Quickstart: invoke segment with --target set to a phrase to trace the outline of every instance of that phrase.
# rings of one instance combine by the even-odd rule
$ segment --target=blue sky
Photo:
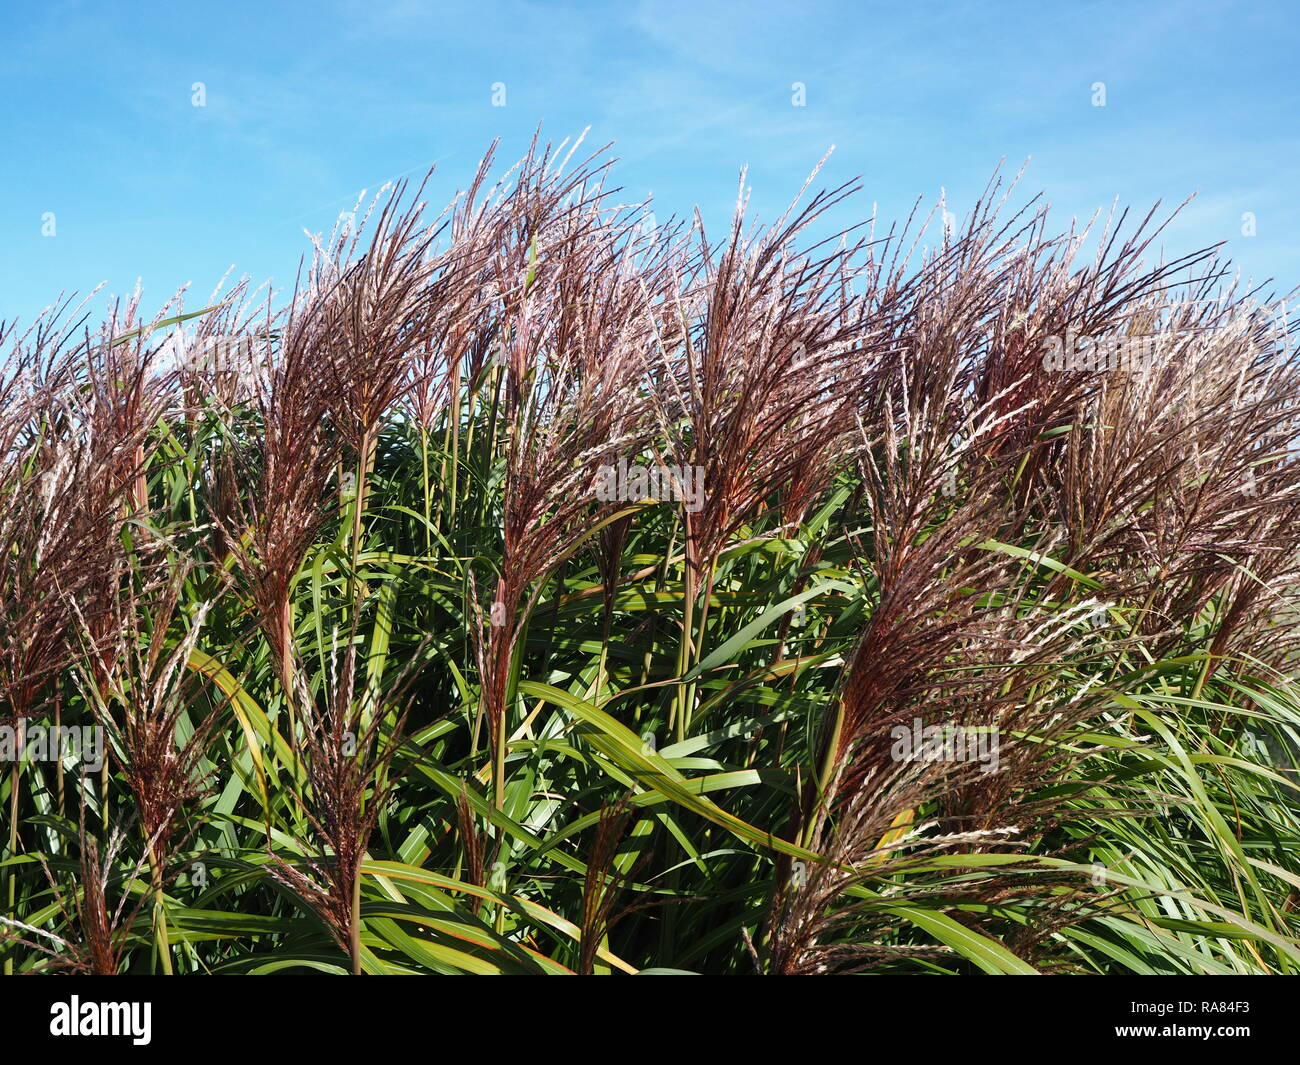
[[[405,0],[294,3],[0,2],[0,318],[27,320],[64,290],[128,293],[142,278],[148,308],[190,281],[189,307],[199,307],[228,268],[288,286],[307,243],[303,230],[327,231],[360,190],[439,164],[431,196],[440,202],[466,183],[482,150],[500,136],[504,161],[521,155],[536,124],[557,141],[590,126],[589,144],[617,141],[615,175],[630,200],[653,192],[659,220],[699,205],[707,222],[721,226],[733,205],[739,168],[748,163],[753,203],[763,218],[778,214],[823,152],[836,145],[825,182],[862,175],[866,189],[834,218],[845,226],[869,215],[873,200],[888,219],[944,188],[959,215],[1003,157],[1012,171],[1031,159],[1022,188],[1045,191],[1061,226],[1118,198],[1141,208],[1199,195],[1166,235],[1171,254],[1222,240],[1244,273],[1283,291],[1299,284],[1300,65],[1294,59],[1300,7],[1292,3],[1013,3],[693,2],[428,4]],[[506,107],[491,106],[495,82],[506,85]],[[806,107],[791,105],[794,82],[805,84]],[[207,106],[192,106],[193,83],[204,83]],[[1092,106],[1095,82],[1105,83],[1106,107]],[[1255,215],[1255,236],[1241,235],[1245,212]]]

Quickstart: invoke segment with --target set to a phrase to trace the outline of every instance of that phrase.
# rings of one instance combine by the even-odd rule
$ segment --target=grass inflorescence
[[[1300,970],[1300,805],[1296,802],[1300,371],[1284,301],[1240,288],[1214,249],[1163,262],[1156,212],[1055,234],[1039,201],[1015,211],[998,179],[959,227],[866,223],[826,237],[827,220],[852,208],[857,185],[803,194],[774,224],[755,225],[744,192],[721,240],[696,217],[657,225],[608,186],[610,159],[535,147],[499,179],[490,152],[464,195],[435,217],[414,187],[389,188],[314,248],[291,292],[279,301],[242,283],[196,312],[176,301],[146,319],[136,297],[94,324],[64,303],[29,328],[0,326],[0,754],[4,754],[0,948],[6,972],[178,973],[1293,973]],[[102,765],[59,745],[75,729],[102,729]]]

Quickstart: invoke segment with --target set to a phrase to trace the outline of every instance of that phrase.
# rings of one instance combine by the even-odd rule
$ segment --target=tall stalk
[[[18,853],[19,805],[20,783],[20,760],[16,758],[10,770],[10,787],[8,853],[10,864],[6,872],[6,890],[7,912],[12,919],[18,919],[16,908],[16,868],[13,863]],[[4,961],[4,975],[14,974],[14,960],[11,947]],[[21,733],[21,718],[19,727]]]
[[[162,866],[152,842],[149,846],[148,864],[150,869],[153,903],[153,925],[156,955],[160,966],[164,975],[173,975],[173,970],[165,906],[164,880]]]

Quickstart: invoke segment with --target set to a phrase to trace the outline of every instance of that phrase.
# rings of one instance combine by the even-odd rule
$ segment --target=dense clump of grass
[[[467,193],[434,219],[407,188],[392,189],[315,251],[282,304],[240,285],[213,306],[144,318],[133,301],[93,327],[64,305],[27,330],[0,326],[0,714],[13,750],[50,728],[98,726],[107,742],[102,768],[75,757],[13,759],[6,772],[1,948],[6,972],[715,973],[1289,973],[1300,969],[1295,653],[1300,525],[1300,370],[1283,304],[1237,288],[1213,251],[1153,264],[1156,222],[1053,235],[1038,204],[1001,218],[996,184],[958,230],[862,226],[823,241],[808,235],[856,189],[817,194],[765,228],[750,224],[743,195],[720,243],[696,220],[655,226],[609,191],[603,153],[578,162],[537,147],[495,185],[486,158]],[[1143,342],[1141,365],[1043,360],[1063,337]],[[929,734],[984,738],[979,757],[907,750]],[[654,497],[625,481],[637,469],[659,471]]]

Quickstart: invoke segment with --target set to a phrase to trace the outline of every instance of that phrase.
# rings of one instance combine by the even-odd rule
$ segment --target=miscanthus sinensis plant
[[[742,191],[729,232],[707,234],[699,217],[657,226],[608,186],[609,160],[535,147],[499,179],[488,156],[463,196],[434,216],[415,189],[391,188],[314,246],[291,292],[274,298],[243,283],[197,310],[175,301],[148,317],[134,298],[95,321],[67,302],[31,326],[0,326],[0,754],[4,754],[1,946],[5,972],[227,973],[1293,973],[1300,969],[1300,806],[1296,802],[1300,376],[1285,300],[1241,288],[1213,250],[1164,262],[1154,213],[1056,234],[1037,200],[1015,212],[997,181],[959,227],[865,224],[826,238],[828,214],[852,210],[854,186],[803,194],[781,219],[755,225]],[[63,743],[88,729],[104,741],[96,765]]]

